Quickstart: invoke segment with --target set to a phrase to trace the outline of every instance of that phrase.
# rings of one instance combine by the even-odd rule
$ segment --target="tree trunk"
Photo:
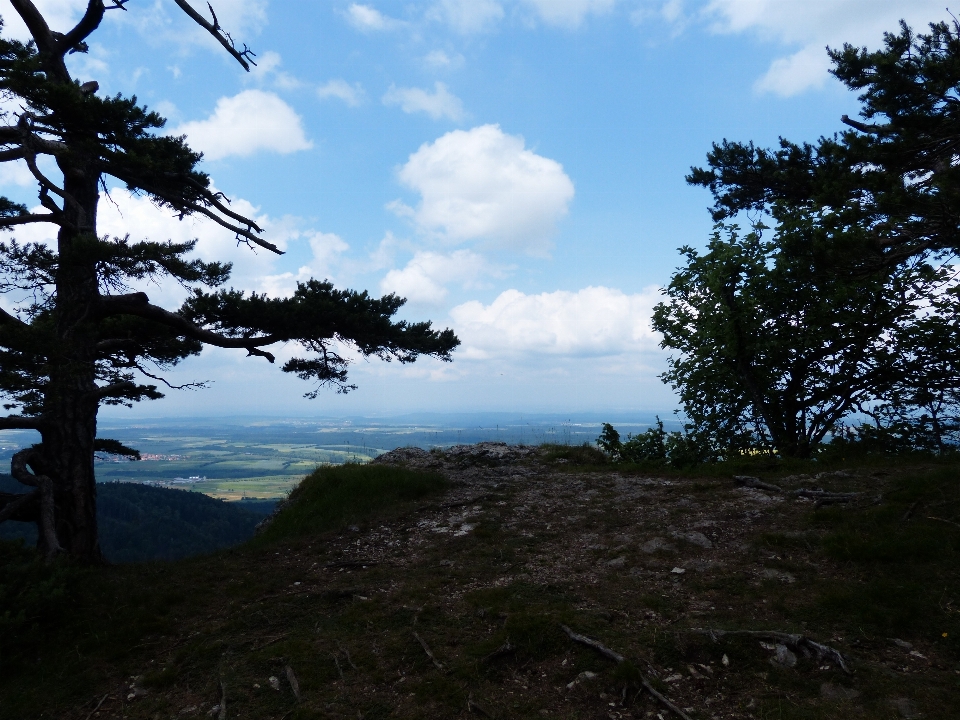
[[[60,547],[71,556],[84,562],[96,562],[102,559],[97,528],[94,454],[99,400],[96,381],[95,328],[96,305],[99,299],[99,284],[96,264],[86,246],[96,241],[96,216],[99,197],[97,172],[82,165],[62,163],[65,195],[64,214],[74,227],[61,227],[57,238],[60,261],[57,278],[56,313],[56,334],[58,345],[51,363],[50,383],[45,400],[43,440],[43,454],[54,482],[56,533]]]

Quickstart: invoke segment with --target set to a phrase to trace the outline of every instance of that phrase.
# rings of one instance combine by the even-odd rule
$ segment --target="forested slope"
[[[228,503],[202,494],[129,483],[98,483],[98,519],[104,556],[111,562],[132,562],[150,560],[174,560],[235,545],[250,538],[256,525],[273,507],[273,502]],[[23,538],[30,546],[36,542],[36,527],[32,524],[9,522],[0,525],[0,539]],[[25,489],[8,475],[0,475],[0,491],[21,492]]]

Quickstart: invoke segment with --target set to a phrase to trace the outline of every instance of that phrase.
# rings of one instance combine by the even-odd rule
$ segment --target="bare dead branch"
[[[930,515],[927,519],[945,523],[952,525],[952,526],[960,528],[960,523],[945,519],[931,516]]]
[[[62,225],[65,221],[57,217],[57,214],[51,213],[44,214],[40,213],[34,213],[25,215],[15,216],[0,218],[0,228],[11,227],[34,223],[49,223],[58,225]]]
[[[862,132],[870,134],[878,134],[882,133],[887,129],[883,126],[866,124],[852,119],[847,115],[845,114],[841,116],[841,122]]]
[[[589,647],[609,659],[619,664],[625,662],[625,657],[608,648],[598,641],[575,632],[565,625],[560,625],[565,633],[574,641]],[[684,720],[693,720],[686,713],[655,689],[644,675],[640,674],[640,683],[645,690],[666,708]]]
[[[426,654],[440,672],[445,670],[444,665],[437,659],[428,645],[417,632],[413,632],[413,636],[421,646]]]
[[[174,385],[161,376],[154,375],[145,369],[141,364],[135,362],[131,365],[138,371],[145,376],[155,380],[163,384],[171,390],[198,390],[207,388],[210,384],[206,381],[186,383],[181,385]]]
[[[81,47],[85,40],[100,24],[105,13],[105,7],[102,0],[90,0],[84,15],[75,27],[60,38],[58,44],[62,55],[76,48]]]
[[[56,40],[46,21],[43,16],[31,0],[10,0],[11,4],[20,16],[24,22],[41,52],[55,55],[58,49]]]
[[[211,5],[207,4],[213,18],[212,23],[207,20],[184,0],[175,0],[178,6],[192,19],[199,25],[206,30],[240,63],[243,68],[249,72],[251,63],[255,65],[251,58],[254,54],[245,45],[243,50],[238,50],[229,34],[221,28]]]
[[[226,221],[221,217],[207,208],[195,203],[182,203],[183,207],[194,212],[204,215],[223,227],[235,233],[241,240],[251,242],[255,244],[279,255],[285,254],[277,246],[259,237],[249,230],[250,227],[257,227],[252,222],[245,219],[240,220],[245,224],[248,224],[248,228],[244,228]]]
[[[566,625],[561,625],[562,630],[575,642],[582,644],[593,649],[605,657],[617,663],[621,663],[625,661],[625,657],[608,648],[599,642],[588,637],[579,634],[575,632]]]

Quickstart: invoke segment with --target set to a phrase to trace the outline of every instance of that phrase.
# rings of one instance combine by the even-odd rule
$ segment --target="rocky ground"
[[[117,661],[104,661],[85,704],[50,716],[84,718],[248,717],[253,718],[671,718],[960,718],[956,554],[959,534],[942,503],[955,474],[910,494],[902,479],[941,471],[928,468],[849,467],[793,476],[775,470],[752,477],[660,475],[611,465],[583,467],[576,452],[485,443],[432,453],[406,447],[374,461],[440,472],[449,479],[449,490],[398,518],[218,561],[178,570],[209,590],[201,599],[171,601],[166,627],[144,635],[139,648]],[[887,556],[872,554],[889,536],[898,542]],[[916,554],[933,542],[934,554]],[[897,556],[903,542],[914,549]]]

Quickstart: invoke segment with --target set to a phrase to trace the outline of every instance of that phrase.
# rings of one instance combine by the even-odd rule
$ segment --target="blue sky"
[[[683,177],[691,165],[702,164],[711,142],[726,138],[772,145],[780,135],[803,141],[840,130],[840,114],[856,112],[856,99],[827,74],[826,46],[850,42],[875,48],[902,17],[917,27],[947,18],[942,0],[426,0],[422,2],[221,0],[213,4],[222,25],[257,53],[258,68],[249,75],[183,15],[171,0],[131,0],[126,12],[110,11],[87,56],[70,56],[77,78],[98,80],[101,93],[134,95],[169,118],[168,128],[205,153],[205,168],[240,209],[262,219],[269,239],[287,249],[281,258],[236,247],[229,235],[200,222],[181,222],[118,189],[101,206],[101,233],[158,239],[198,237],[198,254],[235,261],[234,286],[281,295],[309,276],[330,278],[337,286],[408,296],[404,317],[454,328],[464,343],[450,365],[425,360],[409,366],[359,360],[352,368],[358,391],[306,401],[304,384],[241,352],[211,350],[176,369],[175,380],[213,380],[209,390],[176,393],[134,409],[135,415],[218,414],[331,415],[447,411],[563,412],[626,411],[671,413],[677,402],[658,378],[667,358],[649,324],[650,311],[679,261],[679,245],[703,245],[711,227],[707,192],[686,186]],[[0,167],[0,192],[32,204],[37,198],[22,167]],[[34,0],[62,31],[83,11],[83,0]],[[183,297],[176,286],[144,287],[154,301],[174,309]],[[22,36],[22,27],[4,1],[5,33]],[[30,228],[17,237],[43,240],[48,231]]]

